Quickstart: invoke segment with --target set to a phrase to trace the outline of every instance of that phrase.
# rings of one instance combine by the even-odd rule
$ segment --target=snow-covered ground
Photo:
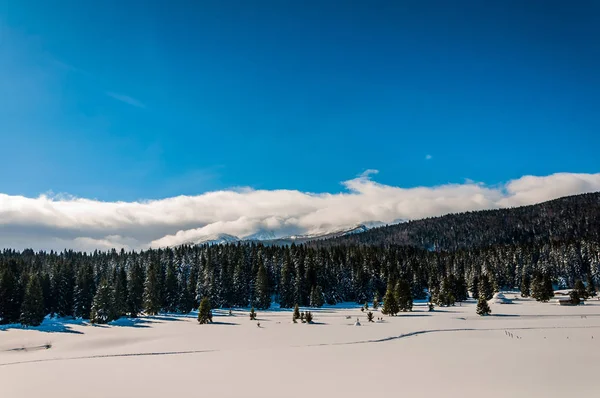
[[[574,394],[596,396],[600,387],[600,301],[591,300],[582,306],[568,307],[517,299],[512,305],[491,304],[493,316],[477,317],[474,302],[428,312],[424,304],[416,305],[413,312],[385,318],[385,322],[367,323],[366,315],[357,308],[326,308],[314,311],[315,324],[292,324],[290,311],[258,312],[260,327],[248,318],[247,311],[234,311],[233,317],[217,310],[212,325],[198,325],[194,317],[161,316],[142,318],[135,321],[122,319],[109,326],[91,326],[81,322],[59,322],[46,320],[40,331],[4,327],[0,329],[0,396],[13,398],[28,397],[162,397],[373,397],[411,396],[416,397],[562,397]],[[363,326],[354,326],[357,317]],[[383,316],[376,310],[375,318]]]

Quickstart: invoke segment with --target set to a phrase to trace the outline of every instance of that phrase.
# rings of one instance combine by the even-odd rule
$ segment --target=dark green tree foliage
[[[94,272],[92,266],[89,264],[85,264],[78,269],[76,279],[74,299],[75,307],[75,317],[86,319],[90,318],[92,304],[95,293],[95,289]]]
[[[134,318],[143,311],[144,305],[144,271],[139,261],[134,260],[128,270],[128,280],[127,284],[128,290],[128,313]]]
[[[453,294],[455,297],[456,301],[462,302],[468,299],[468,292],[467,283],[465,277],[461,274],[460,276],[454,279],[453,284]]]
[[[16,277],[16,263],[14,263],[4,268],[4,269],[0,274],[0,324],[10,324],[19,322],[21,302],[21,291],[18,280]]]
[[[487,302],[487,299],[486,301],[482,295],[478,300],[476,311],[477,314],[481,316],[489,315],[491,312],[491,310]]]
[[[201,301],[199,306],[198,313],[198,320],[199,324],[204,324],[211,323],[212,321],[212,312],[211,308],[210,301],[207,297],[204,297]]]
[[[596,295],[596,288],[591,272],[588,272],[587,277],[587,284],[586,288],[587,296],[590,297],[595,297]]]
[[[116,267],[113,275],[114,297],[114,305],[115,317],[125,316],[127,312],[128,294],[127,279],[127,275],[124,267]]]
[[[379,308],[379,297],[377,293],[376,293],[373,298],[373,309],[376,310]]]
[[[572,290],[569,294],[571,300],[571,304],[575,305],[579,305],[581,302],[581,298],[578,290]]]
[[[545,302],[549,301],[554,295],[553,290],[552,284],[550,278],[547,274],[536,272],[533,277],[531,284],[531,296],[538,301]]]
[[[152,260],[147,271],[144,287],[144,309],[147,314],[151,315],[155,315],[160,312],[162,303],[161,296],[161,288],[159,278],[159,274],[160,272],[158,262]]]
[[[249,313],[250,319],[251,320],[256,320],[256,319],[257,314],[256,313],[254,307],[251,307],[250,314]]]
[[[311,324],[313,321],[313,316],[311,312],[309,311],[308,310],[305,314],[305,321],[307,324]]]
[[[106,280],[102,280],[98,286],[93,302],[91,311],[90,320],[92,323],[105,324],[117,318],[114,306],[114,297],[113,290]]]
[[[551,278],[549,274],[547,274],[547,273],[543,275],[543,286],[547,300],[544,301],[548,301],[550,298],[554,297],[554,291]]]
[[[573,290],[577,292],[578,299],[579,298],[584,300],[588,298],[587,293],[585,286],[582,281],[579,278],[575,283],[573,289]]]
[[[471,295],[474,299],[478,299],[479,297],[479,278],[477,274],[474,274],[472,280],[471,278],[470,291],[471,291]]]
[[[271,303],[271,297],[269,287],[269,280],[266,268],[260,259],[256,280],[256,286],[255,303],[257,308],[262,310],[270,308]]]
[[[299,319],[300,319],[300,313],[298,304],[297,303],[294,307],[293,315],[293,319],[294,323]]]
[[[171,259],[167,266],[166,272],[164,292],[165,297],[164,304],[164,310],[167,312],[177,312],[179,301],[179,296],[178,277],[177,270],[174,263]]]
[[[444,277],[443,279],[436,297],[435,298],[435,302],[440,306],[450,306],[455,304],[455,298],[452,292],[451,284],[448,277]]]
[[[281,275],[279,287],[279,294],[280,306],[283,308],[291,308],[294,303],[293,269],[293,266],[289,249],[286,249],[285,251],[283,263],[281,270]]]
[[[368,323],[369,322],[374,322],[373,320],[374,316],[372,312],[370,310],[367,314]]]
[[[492,285],[487,274],[483,274],[480,278],[479,285],[479,295],[485,299],[485,300],[489,300],[493,298],[494,294],[494,290]]]
[[[74,315],[74,288],[75,284],[74,271],[71,261],[68,261],[61,264],[58,269],[58,273],[55,277],[56,288],[55,286],[57,305],[57,314],[61,317],[69,317]]]
[[[412,311],[413,301],[411,287],[409,283],[403,277],[396,283],[395,296],[399,310],[404,312],[408,311]]]
[[[42,291],[43,291],[45,314],[50,314],[54,307],[52,293],[52,285],[50,275],[46,273],[42,275],[41,279]],[[91,308],[91,300],[90,302],[90,310]],[[92,297],[93,300],[93,294]]]
[[[39,275],[34,274],[29,277],[21,310],[20,323],[26,326],[39,326],[42,322],[45,316],[45,311],[43,299],[43,291]]]
[[[385,315],[394,316],[400,311],[399,306],[397,302],[396,297],[394,290],[394,285],[393,281],[388,281],[388,285],[385,296],[384,295],[384,300],[382,308],[382,313]]]
[[[323,306],[324,302],[323,294],[322,289],[320,286],[313,286],[311,290],[310,299],[310,306],[312,307],[316,307],[318,308]]]
[[[523,297],[529,297],[531,294],[530,286],[531,284],[531,278],[529,274],[530,273],[523,272],[521,278],[520,290],[522,298]]]

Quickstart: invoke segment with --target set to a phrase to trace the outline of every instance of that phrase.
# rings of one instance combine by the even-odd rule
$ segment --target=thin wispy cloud
[[[147,106],[140,101],[134,98],[127,95],[117,93],[113,92],[106,92],[106,95],[114,99],[133,106],[141,108],[145,108]]]
[[[600,191],[600,173],[592,174],[559,173],[543,177],[526,176],[493,186],[467,181],[463,183],[426,187],[405,188],[377,183],[367,176],[375,171],[370,172],[344,182],[344,191],[337,193],[308,193],[295,190],[271,190],[235,189],[215,191],[193,196],[179,196],[158,200],[127,202],[106,202],[82,198],[43,195],[36,198],[0,194],[0,247],[44,249],[60,250],[66,248],[85,250],[116,248],[135,249],[170,246],[198,241],[207,236],[219,233],[225,233],[243,237],[262,231],[271,231],[277,236],[323,232],[371,221],[390,223],[398,219],[411,220],[457,212],[501,208],[533,204],[568,195]]]
[[[432,159],[432,155],[428,154],[425,156],[425,160],[430,160]]]

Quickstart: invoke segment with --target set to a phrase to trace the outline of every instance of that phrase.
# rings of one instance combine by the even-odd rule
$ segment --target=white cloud
[[[107,95],[112,98],[130,105],[141,108],[145,108],[147,106],[140,101],[132,97],[122,94],[111,92],[106,92],[106,96]]]
[[[428,154],[425,156],[425,160],[430,160],[432,159],[432,155]]]
[[[196,240],[204,236],[220,233],[225,233],[243,237],[262,231],[273,231],[277,236],[321,232],[369,221],[393,222],[398,219],[416,219],[456,212],[533,204],[567,195],[600,190],[600,174],[582,174],[560,173],[544,177],[526,176],[494,187],[472,181],[431,187],[404,188],[380,184],[368,178],[376,171],[369,170],[359,176],[343,183],[345,191],[334,194],[325,193],[315,194],[291,190],[261,190],[243,189],[210,192],[195,196],[181,196],[164,199],[135,202],[107,202],[67,196],[55,197],[44,195],[34,198],[0,194],[0,247],[51,249],[73,248],[79,250],[107,249],[113,247],[126,250],[175,245]]]

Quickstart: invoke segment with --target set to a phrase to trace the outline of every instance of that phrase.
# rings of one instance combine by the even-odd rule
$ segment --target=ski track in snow
[[[561,329],[587,329],[600,328],[600,326],[557,326],[553,327],[522,327],[488,328],[467,328],[439,329],[421,330],[407,333],[396,336],[392,336],[376,339],[364,340],[348,342],[328,343],[313,344],[298,346],[292,346],[293,348],[310,347],[335,346],[365,344],[386,342],[415,336],[423,334],[453,332],[463,332],[472,331],[481,332],[485,331],[520,330],[538,330]],[[208,350],[199,350],[177,351],[154,352],[131,353],[96,355],[86,356],[49,358],[33,360],[0,363],[0,367],[32,363],[74,360],[126,357],[156,356],[183,355],[216,352],[223,350],[206,349]]]

